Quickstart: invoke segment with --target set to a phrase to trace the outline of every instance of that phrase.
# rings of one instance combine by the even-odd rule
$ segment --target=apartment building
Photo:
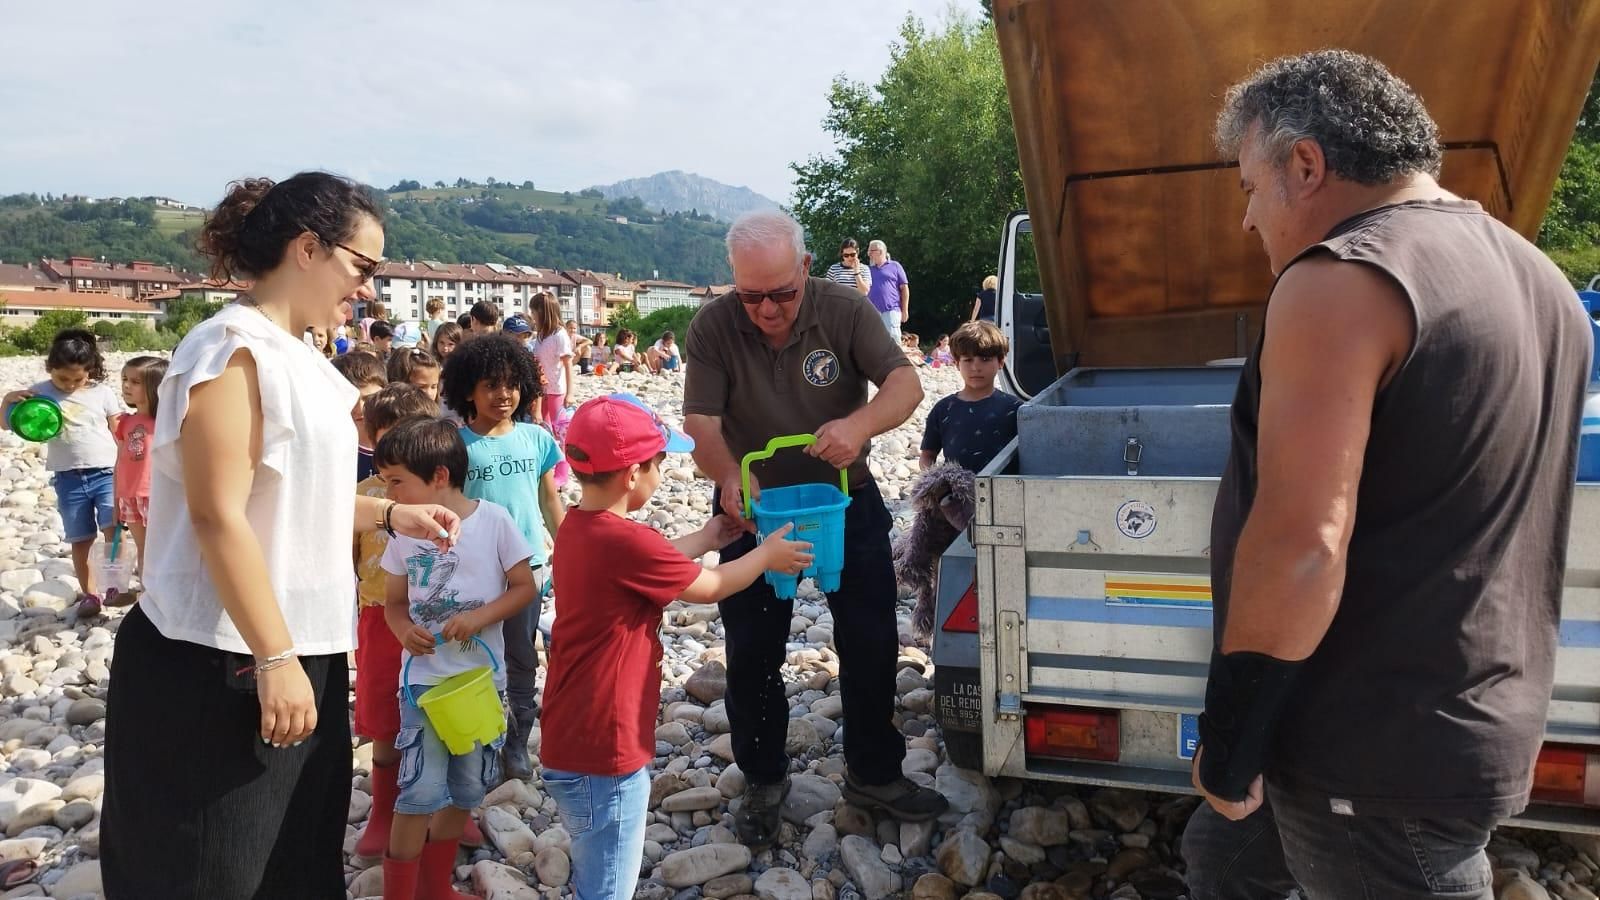
[[[56,290],[0,290],[0,323],[13,327],[28,327],[48,312],[59,310],[75,310],[84,312],[89,322],[134,320],[153,330],[160,314],[156,306],[146,302],[128,299],[112,292],[84,293]]]
[[[181,285],[196,281],[200,276],[145,261],[134,261],[126,264],[100,261],[81,256],[74,256],[62,261],[47,258],[41,261],[41,268],[67,291],[81,293],[106,293],[134,300],[176,289]]]

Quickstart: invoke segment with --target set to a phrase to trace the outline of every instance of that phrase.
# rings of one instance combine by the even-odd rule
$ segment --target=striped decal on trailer
[[[1209,610],[1212,604],[1212,594],[1209,578],[1197,576],[1146,576],[1119,574],[1107,574],[1105,578],[1105,602],[1109,604]]]

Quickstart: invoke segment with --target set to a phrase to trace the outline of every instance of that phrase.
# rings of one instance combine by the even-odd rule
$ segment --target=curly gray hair
[[[1342,178],[1366,185],[1380,185],[1410,173],[1440,174],[1442,153],[1437,126],[1412,88],[1376,60],[1347,50],[1329,49],[1274,60],[1229,89],[1216,124],[1215,138],[1219,151],[1234,160],[1252,125],[1259,125],[1258,145],[1275,167],[1286,162],[1295,143],[1308,139],[1320,145],[1329,170]]]

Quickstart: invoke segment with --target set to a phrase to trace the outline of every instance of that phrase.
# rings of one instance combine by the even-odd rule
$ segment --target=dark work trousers
[[[1495,821],[1464,818],[1391,818],[1333,813],[1327,798],[1268,786],[1266,804],[1246,819],[1234,823],[1202,803],[1189,822],[1181,843],[1191,900],[1281,900],[1297,887],[1307,900],[1425,900],[1430,897],[1457,900],[1493,900],[1491,867],[1485,851]]]
[[[857,779],[870,786],[899,779],[906,751],[904,739],[894,725],[896,664],[899,648],[896,612],[897,589],[892,567],[889,532],[893,523],[875,483],[870,480],[852,491],[852,501],[846,511],[844,563],[840,589],[827,596],[834,619],[834,643],[839,657],[847,765]],[[780,668],[785,659],[794,602],[778,599],[763,577],[720,603],[728,660],[726,706],[732,728],[734,757],[750,783],[771,783],[782,781],[790,768],[785,746],[789,716]],[[722,550],[720,559],[725,563],[751,552],[757,544],[754,535],[747,535]],[[713,509],[720,509],[720,496],[713,500]]]
[[[536,682],[539,665],[539,660],[535,643],[541,611],[541,602],[537,597],[535,601],[502,622],[502,632],[507,680],[507,701],[512,713],[527,724],[533,724],[538,714],[537,691]],[[533,577],[536,586],[542,586],[545,575],[542,567],[534,566]]]
[[[123,620],[116,638],[108,701],[101,859],[107,900],[284,900],[342,900],[345,896],[343,845],[352,774],[347,657],[342,654],[301,657],[316,698],[319,719],[314,733],[298,747],[275,749],[260,740],[260,705],[253,691],[229,685],[228,672],[250,659],[193,643],[167,639],[136,606]]]

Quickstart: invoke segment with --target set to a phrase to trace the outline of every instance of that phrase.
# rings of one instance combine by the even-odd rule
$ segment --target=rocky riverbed
[[[984,778],[948,765],[932,714],[932,664],[910,636],[908,601],[901,604],[897,718],[908,742],[907,775],[949,797],[952,810],[936,824],[904,825],[874,817],[841,801],[844,729],[831,615],[824,600],[806,585],[795,605],[784,675],[791,706],[787,746],[795,762],[779,846],[754,856],[734,839],[729,806],[745,784],[733,757],[723,697],[726,676],[722,630],[715,608],[674,604],[667,612],[662,712],[639,899],[688,900],[757,897],[766,900],[857,900],[900,896],[926,900],[1056,900],[1184,897],[1177,842],[1195,799]],[[35,859],[40,876],[0,897],[100,898],[99,811],[103,787],[104,701],[119,614],[78,622],[70,606],[76,587],[40,448],[0,433],[0,833],[0,860]],[[536,782],[503,784],[487,798],[481,821],[490,845],[471,854],[457,871],[462,882],[490,900],[570,897],[570,838],[559,825],[555,804]],[[1500,900],[1594,900],[1600,877],[1600,838],[1502,829],[1491,846]],[[913,421],[875,443],[872,466],[896,515],[915,472],[922,418],[936,399],[960,387],[952,370],[922,370],[928,399]],[[673,458],[657,498],[639,515],[671,535],[699,528],[709,514],[710,489],[685,458]],[[681,420],[681,376],[580,377],[579,399],[619,388],[635,391],[673,422]],[[351,794],[349,848],[370,807],[366,778],[371,752],[358,746]],[[40,359],[0,359],[0,386],[21,386],[43,377]],[[381,869],[351,865],[348,874],[351,898],[381,896]]]

